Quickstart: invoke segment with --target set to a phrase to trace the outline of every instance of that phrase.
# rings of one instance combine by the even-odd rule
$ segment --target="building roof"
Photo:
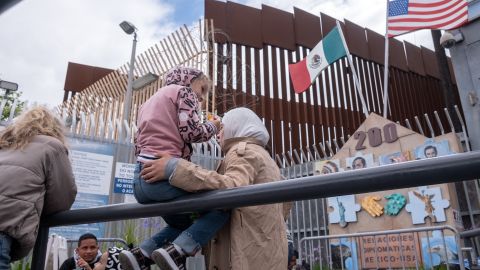
[[[115,70],[111,69],[74,63],[70,62],[68,64],[65,82],[64,89],[66,91],[79,92],[86,88],[92,84],[110,73]]]

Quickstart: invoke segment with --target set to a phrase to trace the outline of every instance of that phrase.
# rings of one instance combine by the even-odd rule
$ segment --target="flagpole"
[[[347,57],[348,60],[351,68],[355,84],[355,88],[360,98],[362,105],[363,111],[365,115],[366,119],[368,116],[368,111],[363,95],[361,91],[361,85],[356,73],[355,67],[354,67],[351,55],[347,46],[343,33],[341,26],[338,20],[336,22],[337,27],[339,30],[340,36],[342,40],[342,42],[346,51]]]
[[[383,103],[383,117],[387,119],[388,105],[388,75],[389,71],[388,67],[389,63],[389,48],[388,27],[389,7],[389,0],[387,0],[386,17],[386,21],[385,42],[385,46],[384,67],[384,85],[383,83],[384,88]]]

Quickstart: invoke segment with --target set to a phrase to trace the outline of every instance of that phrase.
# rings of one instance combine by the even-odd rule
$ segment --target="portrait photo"
[[[323,174],[327,174],[334,173],[342,171],[342,170],[340,167],[340,163],[338,159],[334,159],[336,160],[327,160],[319,161],[315,163],[315,173],[316,175]]]
[[[429,139],[431,140],[425,140],[427,141],[423,144],[415,148],[415,159],[419,159],[432,158],[446,155],[453,154],[453,152],[451,152],[448,140],[446,140],[435,142],[436,141]]]
[[[357,153],[356,155],[352,157],[346,158],[346,169],[348,170],[352,170],[366,168],[375,166],[374,163],[373,154],[369,154],[363,155],[361,153]]]
[[[379,164],[381,165],[385,165],[403,162],[406,161],[412,160],[411,153],[410,151],[405,151],[401,152],[396,152],[389,154],[379,156]]]

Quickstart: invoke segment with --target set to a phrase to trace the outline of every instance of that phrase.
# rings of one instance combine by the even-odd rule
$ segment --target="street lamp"
[[[148,72],[148,73],[139,78],[134,81],[133,81],[132,85],[133,91],[138,90],[151,83],[155,81],[159,78],[159,76],[150,72]]]
[[[7,81],[0,80],[0,89],[4,89],[5,91],[4,99],[8,95],[10,91],[17,91],[18,89],[18,84],[16,83],[11,82]]]
[[[135,59],[135,55],[137,39],[137,28],[131,23],[127,21],[124,21],[119,24],[123,31],[129,35],[133,34],[134,38],[133,37],[133,42],[128,76],[127,90],[125,98],[123,115],[125,120],[130,124],[130,114],[132,98],[133,84],[133,72]]]

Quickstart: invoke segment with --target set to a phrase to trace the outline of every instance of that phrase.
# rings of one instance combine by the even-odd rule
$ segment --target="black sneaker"
[[[153,262],[152,260],[144,256],[139,247],[128,250],[123,250],[119,255],[119,260],[123,270],[149,270],[150,266]]]
[[[169,244],[162,248],[155,250],[152,254],[152,260],[163,270],[185,270],[186,256],[179,253],[176,249],[173,244]]]

